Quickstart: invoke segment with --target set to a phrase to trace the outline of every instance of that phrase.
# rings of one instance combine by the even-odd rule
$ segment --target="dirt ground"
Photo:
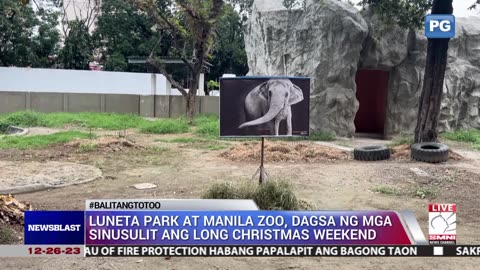
[[[456,203],[458,209],[457,222],[458,244],[480,244],[480,188],[480,153],[455,146],[466,159],[437,165],[415,162],[405,159],[376,162],[359,162],[350,159],[346,160],[287,163],[273,162],[266,163],[266,169],[271,178],[288,179],[293,183],[300,198],[314,203],[319,209],[334,210],[390,209],[395,210],[412,210],[421,224],[423,231],[427,233],[428,207],[429,202]],[[102,170],[103,178],[89,183],[16,196],[17,200],[29,202],[37,209],[84,209],[85,199],[118,198],[199,198],[207,186],[214,181],[238,181],[250,178],[259,166],[256,162],[232,161],[220,156],[229,149],[217,150],[206,150],[181,144],[157,142],[162,136],[137,134],[130,132],[129,139],[146,148],[122,148],[114,152],[98,149],[87,152],[78,151],[73,148],[60,145],[40,150],[0,150],[0,161],[19,162],[43,162],[48,161],[71,162],[96,166]],[[0,269],[109,269],[113,270],[128,269],[478,269],[480,258],[329,258],[323,257],[311,258],[153,258],[90,258],[86,259],[58,258],[37,258],[33,259],[11,258],[0,263]],[[132,185],[145,182],[156,184],[158,188],[147,190],[135,190]],[[417,169],[423,170],[428,176],[417,176]],[[395,192],[382,192],[386,187]],[[232,146],[241,142],[227,142]],[[300,142],[288,142],[295,145]]]

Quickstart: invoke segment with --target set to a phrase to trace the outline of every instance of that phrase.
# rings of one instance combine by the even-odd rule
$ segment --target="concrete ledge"
[[[30,193],[46,190],[50,189],[66,187],[67,186],[78,185],[94,181],[95,180],[103,178],[103,176],[97,176],[81,181],[75,182],[58,185],[39,184],[35,184],[15,187],[10,188],[0,189],[0,194],[13,194],[11,195]]]
[[[16,133],[10,133],[12,134],[7,133],[4,135],[9,136],[21,136],[25,135],[29,133],[29,131],[28,129],[14,126],[10,126],[7,130],[8,133],[9,131],[9,130],[13,129],[17,131]]]

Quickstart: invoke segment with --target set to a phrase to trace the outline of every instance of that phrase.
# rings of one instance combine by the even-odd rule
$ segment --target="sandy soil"
[[[428,206],[429,202],[458,203],[458,244],[480,243],[480,211],[479,207],[480,159],[479,152],[460,150],[469,159],[434,165],[409,161],[405,159],[368,163],[351,160],[323,161],[307,163],[266,163],[266,169],[271,177],[292,180],[300,197],[313,203],[320,209],[374,209],[413,210],[423,229],[427,233]],[[250,178],[258,167],[257,163],[230,161],[220,156],[225,150],[214,151],[195,149],[170,143],[154,142],[160,136],[133,134],[128,139],[149,147],[142,149],[126,148],[114,153],[98,151],[83,153],[64,146],[57,146],[42,150],[19,151],[15,150],[0,150],[0,161],[25,162],[43,162],[50,161],[73,162],[96,166],[102,170],[104,178],[90,183],[17,196],[20,201],[28,201],[35,207],[43,209],[84,209],[84,199],[115,198],[199,198],[207,185],[215,181],[236,181]],[[32,259],[14,258],[1,262],[2,269],[110,269],[114,270],[125,269],[478,269],[480,259],[466,258],[457,259],[445,258],[274,258],[172,258],[128,258],[48,259],[44,258]],[[156,184],[158,188],[149,190],[135,190],[132,185],[145,182]],[[385,186],[395,188],[399,192],[391,195],[373,191]],[[410,168],[416,168],[426,172],[428,176],[419,176]],[[421,194],[427,194],[423,199]]]
[[[42,162],[28,162],[0,161],[0,191],[11,188],[21,186],[26,186],[44,184],[50,186],[59,186],[77,183],[101,177],[102,172],[94,166],[68,162],[58,162],[54,161]]]

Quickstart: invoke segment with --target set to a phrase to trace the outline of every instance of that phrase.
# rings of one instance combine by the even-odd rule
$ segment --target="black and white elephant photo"
[[[279,136],[279,130],[280,122],[284,120],[286,121],[287,129],[286,135],[292,135],[292,115],[291,106],[298,103],[304,99],[302,90],[288,79],[271,79],[254,88],[246,97],[244,102],[245,106],[246,119],[254,119],[240,125],[239,128],[243,128],[251,126],[256,126],[264,124],[274,128],[272,134]]]
[[[309,80],[304,78],[296,80],[293,78],[256,78],[243,77],[230,80],[221,80],[221,117],[221,135],[232,136],[286,136],[299,135],[303,136],[308,135],[309,85]],[[222,98],[223,93],[227,98]],[[302,86],[296,85],[294,81]]]

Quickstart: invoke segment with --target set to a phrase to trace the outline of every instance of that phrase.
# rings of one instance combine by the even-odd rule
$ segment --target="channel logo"
[[[432,245],[445,245],[456,244],[456,204],[429,204],[429,243]]]
[[[452,15],[427,15],[425,18],[425,36],[430,39],[439,38],[453,38],[455,35],[455,17]]]

